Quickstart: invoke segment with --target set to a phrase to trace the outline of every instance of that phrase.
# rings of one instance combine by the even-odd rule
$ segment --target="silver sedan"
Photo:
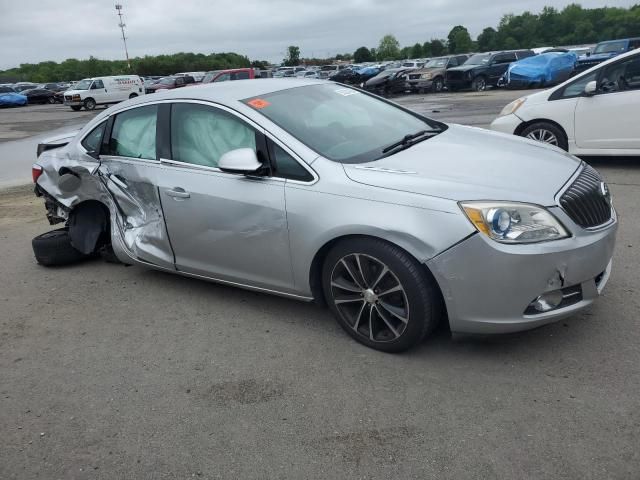
[[[298,79],[229,82],[175,90],[124,102],[98,115],[73,138],[42,144],[33,171],[37,194],[43,197],[51,223],[64,222],[66,227],[33,239],[37,261],[46,265],[68,263],[100,252],[114,260],[326,305],[346,332],[365,346],[396,353],[416,345],[443,319],[455,333],[505,333],[536,327],[570,315],[590,305],[603,289],[610,273],[618,220],[607,188],[597,172],[578,159],[555,148],[516,137],[434,121],[366,92],[328,82]]]

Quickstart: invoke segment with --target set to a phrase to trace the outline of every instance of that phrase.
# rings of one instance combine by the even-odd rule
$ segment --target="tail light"
[[[33,164],[32,167],[32,175],[33,183],[37,183],[38,178],[40,177],[43,172],[43,167],[37,164]]]

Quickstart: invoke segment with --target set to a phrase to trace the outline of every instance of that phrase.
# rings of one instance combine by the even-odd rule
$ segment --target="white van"
[[[118,76],[97,77],[84,79],[75,84],[72,90],[64,92],[64,105],[70,106],[73,110],[78,111],[83,107],[87,110],[92,110],[98,105],[103,105],[114,104],[141,95],[145,94],[144,82],[138,75],[122,75]]]

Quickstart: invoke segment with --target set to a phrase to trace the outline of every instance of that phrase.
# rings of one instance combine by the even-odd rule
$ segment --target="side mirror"
[[[585,86],[583,91],[585,96],[592,96],[596,94],[597,90],[597,82],[595,81],[589,81]]]
[[[242,174],[251,174],[257,172],[263,165],[258,159],[255,151],[250,148],[241,148],[239,149],[232,150],[222,155],[218,163],[218,168],[224,172]]]

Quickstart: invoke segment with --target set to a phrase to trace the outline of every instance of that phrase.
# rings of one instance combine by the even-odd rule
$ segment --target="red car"
[[[190,76],[168,76],[160,79],[155,83],[146,87],[145,90],[145,94],[154,93],[159,90],[168,89],[173,89],[187,86],[195,83],[195,79]]]
[[[207,72],[202,81],[202,83],[210,83],[217,82],[238,80],[247,79],[252,79],[256,78],[254,68],[239,68],[241,69],[236,69],[218,70]]]

